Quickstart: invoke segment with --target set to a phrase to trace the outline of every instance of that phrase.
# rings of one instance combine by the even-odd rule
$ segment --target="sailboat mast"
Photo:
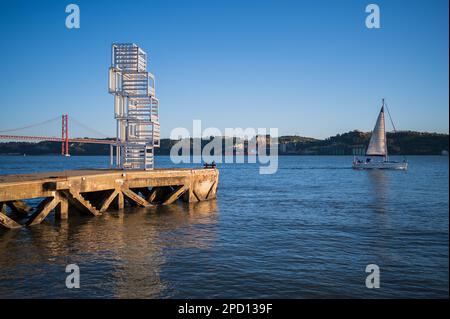
[[[388,161],[388,152],[387,139],[386,130],[386,126],[385,124],[383,125],[384,131],[385,147],[385,161]],[[384,103],[385,105],[384,101],[384,97],[382,100],[382,108],[384,114]],[[383,116],[385,119],[384,115]]]

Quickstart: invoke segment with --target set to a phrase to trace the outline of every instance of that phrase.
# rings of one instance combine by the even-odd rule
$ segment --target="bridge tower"
[[[68,127],[68,116],[67,114],[63,114],[61,118],[62,120],[62,131],[61,142],[61,155],[66,156],[70,156],[69,151],[69,146]]]
[[[114,94],[114,112],[117,123],[116,132],[116,151],[115,166],[125,169],[154,169],[154,149],[160,146],[160,130],[158,108],[159,110],[159,102],[155,95],[155,80],[153,74],[147,71],[147,53],[134,43],[113,43],[112,48],[112,59],[109,71],[109,93]],[[111,152],[111,162],[113,163],[113,152]]]

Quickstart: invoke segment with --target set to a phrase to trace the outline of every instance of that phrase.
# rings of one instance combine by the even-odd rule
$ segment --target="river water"
[[[351,169],[351,156],[281,156],[278,172],[272,175],[259,175],[258,164],[219,164],[220,178],[217,200],[193,204],[178,204],[154,208],[127,208],[123,213],[111,212],[99,217],[69,215],[69,220],[61,222],[50,219],[39,225],[18,230],[0,230],[0,298],[40,297],[45,298],[339,298],[448,298],[449,182],[447,156],[410,156],[409,171],[356,171]],[[21,173],[81,168],[108,167],[108,157],[64,157],[55,156],[17,157],[0,157],[0,174]],[[80,289],[68,289],[65,284],[67,264],[78,264],[80,271]],[[380,270],[380,289],[368,289],[365,284],[367,264],[377,264]],[[156,159],[157,167],[174,167],[169,158],[162,156]]]

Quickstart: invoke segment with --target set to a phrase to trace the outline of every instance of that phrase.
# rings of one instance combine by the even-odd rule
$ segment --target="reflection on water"
[[[369,206],[371,214],[367,216],[371,224],[371,229],[367,230],[369,232],[375,230],[375,236],[373,236],[373,241],[375,244],[367,248],[371,250],[371,252],[374,263],[383,268],[388,264],[395,262],[395,257],[385,248],[396,244],[391,239],[393,231],[391,223],[389,211],[389,203],[391,199],[389,197],[391,185],[390,182],[390,178],[395,178],[397,174],[401,174],[405,172],[399,172],[384,170],[367,170],[360,173],[367,174],[369,188],[370,200]],[[389,176],[392,172],[395,176]]]
[[[279,158],[279,171],[273,175],[260,175],[257,164],[220,164],[220,181],[217,200],[193,204],[180,204],[149,208],[131,208],[122,213],[112,212],[96,218],[71,214],[68,221],[56,222],[51,220],[39,225],[14,231],[0,230],[0,298],[25,297],[58,298],[113,298],[128,297],[151,298],[368,298],[448,298],[448,191],[448,157],[409,157],[409,171],[359,171],[350,169],[352,158],[343,156],[287,156]],[[4,157],[0,158],[0,173],[17,173],[17,162],[21,163],[20,172],[30,172],[37,169],[47,171],[60,168],[103,167],[108,165],[108,157]],[[381,268],[381,289],[367,289],[365,285],[365,267],[373,262]],[[67,289],[65,267],[72,263],[78,264],[81,272],[81,289]],[[169,157],[156,157],[156,166],[173,167]]]
[[[374,211],[380,213],[385,213],[387,209],[388,201],[388,190],[390,186],[389,181],[388,171],[384,170],[368,170],[366,171],[369,181],[369,185],[371,186],[373,199],[372,203]]]
[[[0,231],[0,268],[12,270],[1,276],[0,297],[21,297],[8,292],[8,285],[14,285],[13,293],[18,287],[13,281],[9,282],[14,277],[22,278],[20,285],[31,285],[35,293],[46,288],[38,286],[46,282],[27,282],[26,278],[32,273],[34,278],[44,279],[46,269],[41,265],[48,263],[54,265],[46,270],[57,268],[60,273],[61,285],[64,285],[64,270],[66,265],[72,263],[79,265],[82,278],[81,282],[88,282],[99,296],[107,295],[120,298],[155,298],[162,295],[169,284],[160,278],[160,271],[166,262],[164,252],[169,249],[209,249],[216,238],[215,227],[217,220],[217,200],[211,200],[198,203],[179,203],[172,205],[147,208],[129,208],[122,212],[112,212],[97,218],[77,216],[54,224],[51,220],[35,227],[18,231]],[[76,291],[67,290],[59,290],[58,295],[78,295]],[[82,293],[78,296],[83,297]]]

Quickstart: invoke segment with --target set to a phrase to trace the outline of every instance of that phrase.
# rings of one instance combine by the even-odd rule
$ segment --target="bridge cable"
[[[92,132],[105,138],[108,138],[111,137],[95,129],[91,128],[88,126],[75,119],[75,118],[71,116],[70,119],[71,121],[80,126]]]
[[[0,133],[2,133],[16,131],[22,130],[26,129],[43,125],[57,120],[60,119],[60,116],[53,118],[45,121],[29,125],[22,127],[10,129],[4,130],[0,130]]]

